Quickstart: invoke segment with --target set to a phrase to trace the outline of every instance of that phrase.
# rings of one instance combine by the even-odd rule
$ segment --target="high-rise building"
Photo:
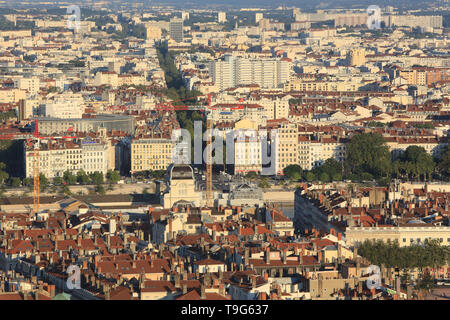
[[[218,23],[223,23],[227,21],[226,16],[226,12],[218,12]]]
[[[289,80],[290,72],[290,62],[286,59],[273,58],[257,59],[252,59],[237,57],[226,55],[223,60],[212,61],[210,64],[210,75],[216,85],[222,90],[239,85],[257,84],[263,88],[276,88]]]
[[[184,37],[183,36],[183,20],[179,18],[174,18],[170,20],[169,28],[170,38],[177,42],[183,42]]]

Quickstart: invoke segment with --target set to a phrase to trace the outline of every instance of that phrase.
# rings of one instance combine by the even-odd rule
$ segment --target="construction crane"
[[[206,167],[206,203],[207,207],[213,207],[213,203],[212,182],[212,136],[213,124],[212,119],[207,118],[206,123],[207,141],[206,148],[210,147],[207,152]],[[211,97],[209,93],[207,102],[209,109],[211,102]]]
[[[40,200],[40,184],[39,186],[40,178],[40,160],[39,155],[40,141],[38,131],[38,119],[35,119],[35,125],[34,136],[36,140],[34,144],[33,159],[33,181],[34,181],[33,185],[34,189],[33,196],[33,213],[36,214],[39,212]]]

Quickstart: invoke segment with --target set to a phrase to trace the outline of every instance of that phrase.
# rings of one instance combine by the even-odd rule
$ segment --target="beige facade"
[[[141,171],[152,170],[166,170],[168,166],[172,163],[172,156],[173,144],[171,139],[159,138],[154,138],[150,139],[134,139],[131,143],[131,169],[132,173]]]
[[[446,226],[438,226],[422,225],[418,225],[395,227],[391,226],[387,227],[348,227],[346,230],[346,241],[347,245],[351,245],[364,242],[366,240],[374,240],[376,241],[381,240],[385,242],[389,240],[392,242],[397,240],[400,246],[407,246],[411,244],[423,243],[427,239],[438,239],[442,245],[450,245],[450,227]]]

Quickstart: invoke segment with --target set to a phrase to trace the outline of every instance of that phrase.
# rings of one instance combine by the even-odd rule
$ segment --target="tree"
[[[65,171],[63,176],[64,180],[67,184],[72,185],[76,184],[77,180],[77,176],[76,176],[71,172],[67,170],[68,171]]]
[[[326,172],[322,172],[319,177],[319,180],[322,182],[328,182],[330,181],[330,177]]]
[[[14,176],[11,180],[11,186],[16,188],[21,186],[21,180],[19,178],[15,177]]]
[[[289,165],[283,169],[283,173],[289,180],[296,181],[300,180],[302,176],[303,171],[301,167],[298,165]]]
[[[117,171],[113,170],[108,170],[107,175],[107,179],[112,183],[117,183],[120,179],[120,175]]]
[[[244,176],[248,179],[255,179],[257,177],[257,173],[253,171],[251,171],[249,172]]]
[[[315,174],[312,172],[307,172],[305,177],[307,181],[312,182],[310,181],[314,181],[316,178]]]
[[[95,188],[95,192],[100,194],[102,195],[106,194],[105,188],[101,185],[96,185]]]
[[[83,171],[85,170],[82,170],[77,173],[77,181],[81,184],[85,185],[89,183],[89,176]]]
[[[103,173],[96,171],[95,172],[90,174],[89,176],[93,184],[98,185],[102,184],[104,182],[104,178]]]
[[[445,149],[442,152],[440,157],[437,162],[437,169],[439,173],[446,177],[450,177],[450,145],[447,145]]]
[[[63,184],[63,179],[60,177],[54,177],[53,179],[53,183],[56,185],[60,185]]]
[[[269,181],[267,177],[265,177],[261,179],[258,185],[259,185],[260,188],[269,188],[270,186]]]
[[[28,177],[27,177],[23,179],[23,185],[26,186],[31,186],[31,179]]]
[[[347,146],[346,159],[344,167],[347,175],[353,173],[360,175],[364,172],[370,173],[372,175],[377,178],[390,176],[391,168],[391,154],[382,136],[377,133],[363,133],[354,135]]]
[[[2,170],[6,168],[6,167],[5,163],[1,162],[0,163],[0,184],[3,184],[9,177],[9,175],[6,171]]]
[[[49,181],[43,173],[40,173],[39,178],[39,183],[41,190],[45,190],[47,187],[49,183]]]

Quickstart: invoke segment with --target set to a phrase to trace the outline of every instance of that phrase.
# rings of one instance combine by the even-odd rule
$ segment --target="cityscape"
[[[185,303],[178,315],[265,315],[272,301],[343,300],[450,300],[450,0],[350,1],[287,0],[282,2],[219,0],[206,1],[108,0],[42,0],[2,1],[0,10],[0,300],[171,300]],[[199,307],[191,302],[204,300],[225,302],[223,309]]]

